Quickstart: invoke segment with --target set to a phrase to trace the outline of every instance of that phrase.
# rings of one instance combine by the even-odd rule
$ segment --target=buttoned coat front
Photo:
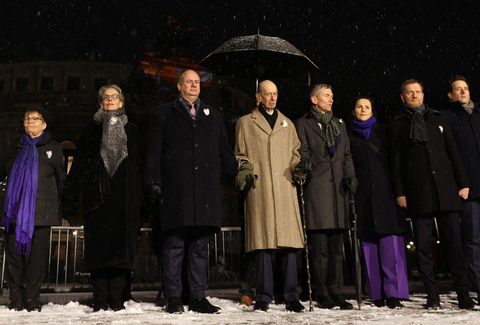
[[[162,193],[160,201],[160,215],[162,231],[184,226],[196,226],[211,227],[213,232],[220,230],[223,208],[222,203],[221,172],[233,179],[237,172],[237,168],[233,151],[228,141],[225,125],[221,113],[217,110],[200,101],[195,120],[191,116],[179,98],[172,102],[155,108],[150,121],[148,142],[144,178],[144,185],[158,184],[162,189]]]
[[[345,124],[338,118],[332,117],[333,120],[338,123],[341,133],[341,140],[333,156],[330,155],[327,145],[327,138],[317,122],[310,113],[295,122],[299,138],[301,142],[301,147],[299,151],[302,159],[310,158],[315,161],[316,167],[308,174],[305,186],[305,201],[307,230],[336,229],[349,229],[349,205],[348,192],[346,192],[343,183],[343,179],[349,177],[355,177],[355,173],[352,158],[350,151],[350,145]]]
[[[412,114],[402,109],[390,123],[388,130],[388,142],[392,180],[392,187],[396,197],[406,196],[408,211],[411,217],[442,211],[463,211],[463,206],[458,190],[470,186],[468,178],[460,156],[457,149],[449,122],[440,112],[427,107],[423,115],[425,122],[429,141],[425,143],[414,143],[410,138],[410,134]]]
[[[245,203],[245,217],[246,251],[285,248],[303,248],[303,235],[296,186],[293,179],[293,172],[300,159],[298,151],[300,143],[293,123],[279,111],[273,130],[258,109],[239,119],[236,128],[236,139],[235,154],[238,162],[245,160],[253,164],[253,171],[258,177],[256,187],[246,190]]]

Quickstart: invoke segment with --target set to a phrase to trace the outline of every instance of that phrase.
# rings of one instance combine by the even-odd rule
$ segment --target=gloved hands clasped
[[[303,181],[305,181],[307,174],[311,171],[316,167],[316,163],[310,158],[305,158],[299,162],[295,168],[294,175],[294,177]]]

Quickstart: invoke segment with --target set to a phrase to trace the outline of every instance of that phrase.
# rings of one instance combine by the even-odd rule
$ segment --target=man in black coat
[[[462,230],[463,249],[468,268],[468,273],[472,283],[473,290],[480,296],[480,197],[480,136],[478,130],[480,130],[480,108],[478,104],[473,102],[470,98],[469,86],[465,78],[457,75],[450,82],[450,92],[447,94],[450,99],[448,107],[442,112],[450,123],[454,138],[471,184],[469,195],[465,203],[461,224]]]
[[[462,207],[462,199],[468,198],[469,182],[454,140],[448,121],[441,113],[430,108],[423,103],[423,85],[415,79],[409,79],[401,85],[401,98],[403,102],[403,109],[390,121],[389,134],[389,143],[392,183],[393,190],[398,204],[408,211],[413,223],[418,264],[428,298],[426,308],[440,308],[439,287],[435,277],[431,248],[431,237],[435,216],[439,227],[442,244],[446,251],[449,268],[454,280],[454,288],[458,295],[459,309],[472,309],[475,305],[469,294],[469,286],[466,274],[467,269],[462,250],[460,222]]]
[[[219,111],[206,105],[198,98],[200,93],[200,77],[194,70],[187,70],[180,74],[177,85],[180,95],[175,101],[155,108],[150,122],[145,171],[145,184],[149,201],[156,202],[159,198],[160,223],[165,241],[162,258],[165,296],[167,300],[165,310],[170,313],[183,313],[184,309],[180,298],[182,291],[181,271],[184,254],[187,261],[189,292],[189,310],[205,313],[216,313],[220,308],[211,305],[205,297],[208,257],[208,245],[210,234],[219,231],[222,211],[222,191],[220,182],[221,172],[234,179],[237,172],[235,157],[229,144],[223,119]]]

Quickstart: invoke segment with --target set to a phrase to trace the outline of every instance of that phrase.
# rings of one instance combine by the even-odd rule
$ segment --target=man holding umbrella
[[[284,280],[283,292],[287,311],[302,312],[305,308],[299,301],[297,289],[297,250],[304,247],[302,228],[294,177],[304,179],[306,174],[299,168],[300,156],[298,152],[300,145],[293,123],[276,109],[278,94],[276,85],[268,79],[259,84],[259,90],[256,96],[259,102],[259,108],[239,120],[236,127],[236,140],[235,153],[239,166],[239,172],[236,183],[240,190],[245,190],[245,218],[246,252],[255,251],[257,277],[255,310],[266,311],[273,297],[273,275],[271,258],[272,250],[280,249]]]
[[[302,161],[310,161],[312,169],[307,178],[305,186],[305,196],[306,226],[308,233],[315,287],[317,295],[317,303],[320,308],[332,308],[338,306],[342,309],[353,309],[352,305],[344,300],[341,294],[343,283],[343,246],[345,229],[349,229],[348,190],[352,193],[355,191],[357,182],[355,175],[349,140],[344,122],[333,116],[332,108],[333,104],[333,97],[332,86],[325,84],[318,84],[312,87],[310,94],[312,105],[308,114],[294,122],[302,145],[299,150]]]

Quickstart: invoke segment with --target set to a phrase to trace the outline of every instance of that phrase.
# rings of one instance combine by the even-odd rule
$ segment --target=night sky
[[[82,59],[93,47],[103,60],[135,64],[141,59],[147,39],[155,40],[165,23],[164,13],[181,18],[182,29],[197,28],[191,43],[197,63],[225,41],[236,36],[256,34],[259,28],[262,35],[281,37],[291,42],[321,68],[311,73],[313,83],[324,82],[333,85],[335,98],[334,109],[337,115],[344,118],[358,95],[368,95],[374,98],[380,118],[384,122],[400,108],[399,86],[407,78],[417,78],[425,85],[425,102],[440,110],[447,100],[448,80],[453,74],[462,74],[469,80],[473,100],[480,100],[480,79],[478,64],[479,59],[480,17],[479,2],[469,1],[367,1],[354,0],[318,1],[280,0],[207,1],[123,0],[118,1],[62,0],[2,1],[0,13],[0,63],[34,60]],[[278,107],[295,119],[308,109],[306,75],[293,80],[273,80],[279,84],[280,96]],[[249,85],[245,91],[254,93],[254,82],[242,81]]]

